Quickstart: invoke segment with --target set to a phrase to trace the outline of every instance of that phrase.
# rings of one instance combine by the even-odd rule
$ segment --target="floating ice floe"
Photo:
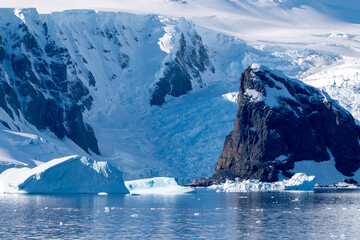
[[[245,180],[241,182],[227,180],[224,184],[211,186],[208,188],[218,189],[219,191],[230,192],[248,192],[269,191],[273,191],[296,190],[300,190],[307,191],[314,190],[315,182],[315,176],[308,176],[303,173],[296,173],[291,179],[275,182],[273,183],[261,182],[258,180]]]
[[[121,193],[125,194],[130,192],[125,187],[121,172],[106,162],[98,162],[85,157],[75,155],[62,158],[54,159],[34,168],[12,168],[5,171],[0,175],[0,193],[106,193]]]
[[[154,194],[169,195],[182,194],[186,193],[195,192],[194,188],[179,186],[177,183],[174,178],[162,177],[154,177],[156,178],[142,179],[130,181],[125,181],[125,184],[131,194]]]
[[[107,196],[109,194],[105,192],[99,192],[98,195],[101,196]]]

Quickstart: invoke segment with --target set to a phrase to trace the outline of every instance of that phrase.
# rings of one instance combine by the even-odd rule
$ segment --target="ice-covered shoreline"
[[[17,193],[43,194],[84,193],[90,193],[106,196],[109,194],[116,194],[157,195],[175,195],[191,193],[196,193],[196,189],[179,185],[174,178],[168,177],[158,177],[125,181],[123,180],[121,172],[106,162],[98,162],[85,157],[75,155],[66,157],[55,159],[33,168],[24,167],[22,168],[11,168],[0,174],[0,194]],[[213,189],[219,192],[258,192],[291,191],[313,191],[320,186],[316,182],[316,176],[309,176],[304,173],[296,173],[291,179],[271,183],[254,180],[233,181],[227,180],[225,183],[208,187],[208,189]],[[338,189],[359,189],[358,185],[341,182],[335,185],[322,186],[321,189],[335,188]]]
[[[227,180],[224,184],[218,185],[213,185],[207,188],[218,190],[220,192],[266,192],[281,191],[292,190],[309,191],[313,191],[315,186],[315,180],[316,180],[315,176],[308,176],[304,173],[296,173],[292,178],[288,180],[284,180],[272,183],[265,182],[261,182],[258,180],[245,180],[241,182]]]
[[[13,193],[58,194],[71,193],[80,194],[78,193],[95,194],[103,196],[110,194],[147,194],[170,195],[182,194],[195,192],[195,189],[178,185],[174,178],[164,177],[158,177],[154,178],[133,180],[124,182],[121,171],[106,162],[95,161],[86,157],[74,155],[61,158],[57,158],[33,168],[24,167],[20,168],[10,168],[0,174],[0,194]]]

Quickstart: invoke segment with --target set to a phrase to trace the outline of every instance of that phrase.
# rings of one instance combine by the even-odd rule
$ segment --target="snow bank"
[[[5,171],[0,175],[0,193],[97,193],[101,192],[112,193],[129,193],[124,184],[121,172],[106,162],[98,162],[85,157],[75,155],[62,158],[55,159],[33,168],[12,168]]]
[[[126,181],[125,184],[131,194],[155,194],[168,195],[181,194],[193,192],[195,191],[194,189],[187,187],[183,187],[178,185],[174,178],[160,177],[155,177],[157,178],[142,179],[130,181]]]
[[[336,169],[335,165],[335,161],[333,155],[329,149],[327,149],[330,159],[329,161],[317,162],[313,160],[299,161],[295,162],[293,172],[303,172],[308,175],[312,175],[316,176],[316,183],[322,186],[327,186],[337,184],[343,181],[348,178],[351,178],[359,182],[360,180],[360,169],[356,171],[352,177],[346,176],[341,173]]]
[[[303,173],[296,173],[291,179],[287,180],[280,181],[272,183],[260,182],[257,180],[245,180],[241,182],[231,181],[227,181],[221,185],[216,185],[209,187],[211,188],[226,192],[248,192],[269,191],[273,191],[296,190],[301,190],[305,191],[314,190],[315,182],[315,176],[308,176]]]

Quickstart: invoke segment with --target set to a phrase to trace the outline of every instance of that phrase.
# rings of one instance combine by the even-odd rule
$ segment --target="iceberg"
[[[178,185],[174,178],[164,177],[156,177],[154,178],[142,179],[129,181],[125,181],[125,184],[131,194],[151,194],[170,195],[174,195],[195,192],[195,190],[194,189],[189,187],[185,187]]]
[[[231,181],[227,180],[224,184],[210,186],[209,188],[213,189],[217,189],[218,191],[229,192],[257,192],[274,191],[297,190],[306,191],[310,191],[314,190],[315,182],[315,176],[308,176],[304,173],[296,173],[289,180],[285,180],[272,183],[266,182],[261,182],[258,180],[245,180],[241,182],[235,181]]]
[[[129,193],[124,184],[122,174],[119,170],[105,162],[97,161],[84,157],[74,155],[71,156],[55,159],[33,168],[12,168],[5,171],[0,175],[0,193],[101,193],[99,192],[126,194]]]
[[[312,175],[313,176],[308,176],[304,173],[297,173],[293,175],[293,177],[288,180],[284,180],[282,181],[286,190],[314,190],[315,183],[316,177]]]

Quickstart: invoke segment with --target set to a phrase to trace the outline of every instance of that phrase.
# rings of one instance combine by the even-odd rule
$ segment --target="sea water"
[[[360,239],[360,190],[326,190],[310,192],[267,192],[245,193],[227,193],[204,189],[198,189],[197,193],[171,196],[161,195],[83,195],[79,194],[59,195],[36,195],[16,194],[0,195],[0,239],[159,239]]]

